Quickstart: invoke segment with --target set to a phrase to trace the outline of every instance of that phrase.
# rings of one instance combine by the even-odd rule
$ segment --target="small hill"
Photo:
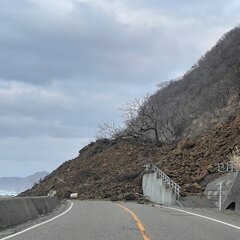
[[[37,183],[42,179],[48,175],[48,173],[44,171],[40,172],[36,172],[35,174],[25,177],[21,178],[22,177],[4,177],[0,178],[0,190],[3,192],[8,193],[6,192],[13,193],[19,193],[33,187],[34,184]]]

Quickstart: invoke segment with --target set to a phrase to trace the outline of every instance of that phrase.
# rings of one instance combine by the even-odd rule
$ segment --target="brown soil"
[[[71,192],[78,192],[80,199],[102,199],[121,200],[119,199],[133,200],[141,196],[141,179],[145,164],[151,162],[155,164],[181,186],[182,195],[201,194],[207,183],[217,176],[216,169],[217,162],[224,162],[228,161],[228,156],[235,147],[240,145],[240,114],[231,118],[224,124],[219,125],[213,130],[205,131],[200,135],[192,139],[184,139],[175,146],[165,146],[159,147],[148,143],[140,144],[132,141],[100,140],[90,144],[81,150],[79,156],[72,160],[66,162],[54,171],[40,183],[36,185],[31,189],[21,194],[21,196],[32,195],[46,195],[51,189],[55,189],[59,197],[68,197]],[[56,179],[56,177],[65,181],[65,184]]]

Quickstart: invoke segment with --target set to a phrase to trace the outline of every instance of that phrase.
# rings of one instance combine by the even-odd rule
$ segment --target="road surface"
[[[229,222],[235,226],[229,226],[224,223],[215,221],[175,210],[167,208],[155,207],[151,205],[142,205],[134,203],[116,203],[104,201],[73,201],[73,207],[57,218],[34,228],[15,236],[5,237],[1,239],[24,240],[142,240],[140,239],[149,240],[240,240],[240,216],[234,217],[226,216],[227,220],[232,220]],[[220,217],[224,218],[223,213]]]

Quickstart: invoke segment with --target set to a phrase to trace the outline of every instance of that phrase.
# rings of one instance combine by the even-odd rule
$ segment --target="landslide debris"
[[[21,194],[21,196],[34,195],[45,195],[56,190],[58,197],[69,197],[70,193],[77,192],[80,199],[107,199],[118,200],[123,199],[132,200],[141,198],[141,180],[145,164],[154,163],[182,187],[182,195],[201,194],[208,182],[217,177],[216,168],[217,162],[228,162],[228,156],[235,147],[240,145],[240,100],[240,63],[239,59],[240,49],[240,27],[237,27],[224,35],[211,50],[206,53],[188,72],[178,80],[171,81],[163,86],[154,94],[145,100],[142,106],[137,99],[137,105],[127,105],[127,116],[131,117],[126,119],[126,128],[119,131],[115,140],[103,139],[90,144],[81,150],[79,156],[72,160],[67,161],[54,171],[42,181],[31,189]],[[140,143],[133,139],[137,137],[147,141]],[[161,144],[146,142],[151,140]],[[172,142],[176,145],[165,145]],[[121,136],[127,138],[120,140]]]
[[[77,192],[80,199],[88,199],[135,200],[141,198],[141,181],[145,164],[150,163],[154,163],[182,187],[182,195],[201,194],[209,181],[217,177],[216,166],[217,162],[228,162],[227,157],[235,147],[240,145],[240,115],[230,116],[226,123],[218,125],[215,129],[203,131],[200,135],[191,139],[187,138],[183,139],[175,146],[167,145],[159,147],[147,142],[141,144],[132,140],[109,140],[105,139],[97,141],[88,145],[79,151],[79,156],[72,160],[67,161],[31,189],[20,194],[20,196],[25,196],[46,195],[50,191],[54,189],[59,197],[69,197],[70,192]]]

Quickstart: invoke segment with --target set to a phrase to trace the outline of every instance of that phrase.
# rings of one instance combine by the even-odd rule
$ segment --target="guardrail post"
[[[223,210],[222,209],[222,182],[220,182],[219,186],[220,184],[219,189],[219,211]]]

